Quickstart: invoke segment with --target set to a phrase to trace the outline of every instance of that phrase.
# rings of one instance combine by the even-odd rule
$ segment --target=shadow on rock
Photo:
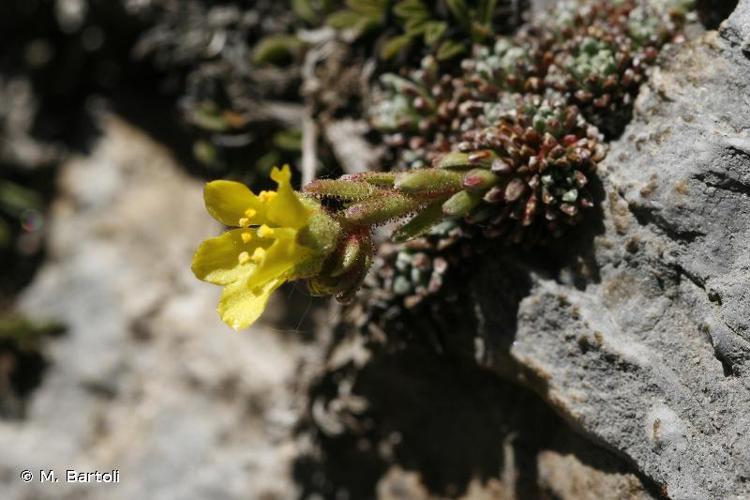
[[[615,458],[577,435],[536,395],[479,367],[469,359],[438,353],[426,338],[401,348],[381,350],[358,368],[356,361],[328,372],[311,389],[309,418],[300,430],[313,438],[314,450],[297,460],[295,474],[305,497],[319,494],[326,498],[374,498],[379,481],[392,466],[417,472],[430,495],[455,497],[465,494],[473,480],[485,485],[493,479],[499,481],[518,498],[539,498],[544,492],[538,476],[538,455],[545,449],[573,455],[580,461],[607,472],[623,473],[628,469]]]
[[[717,29],[723,20],[724,20],[737,8],[738,0],[698,0],[696,6],[701,23],[708,29]]]
[[[309,411],[299,433],[310,440],[310,451],[298,459],[294,473],[305,498],[317,494],[327,498],[372,498],[391,468],[417,472],[429,495],[460,497],[474,484],[501,483],[504,491],[516,498],[540,498],[545,492],[545,482],[539,478],[538,464],[543,450],[574,456],[578,462],[607,473],[628,474],[627,465],[574,432],[539,396],[515,383],[520,374],[509,353],[516,335],[519,305],[529,295],[538,277],[567,282],[581,288],[599,279],[594,253],[594,240],[603,230],[601,202],[584,224],[550,245],[529,252],[500,246],[475,249],[468,261],[461,261],[446,278],[443,291],[414,307],[397,306],[399,314],[378,314],[364,292],[359,308],[349,308],[335,328],[326,369],[309,391]],[[605,199],[600,185],[594,187],[597,200]]]
[[[50,363],[46,351],[46,347],[51,338],[65,334],[65,329],[62,325],[51,323],[40,323],[32,322],[19,316],[0,316],[0,420],[6,419],[11,420],[23,419],[26,412],[26,404],[34,391],[42,382]]]

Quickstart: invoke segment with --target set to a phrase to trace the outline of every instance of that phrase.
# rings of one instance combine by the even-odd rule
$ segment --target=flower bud
[[[460,169],[458,170],[468,169],[472,167],[468,154],[460,152],[452,152],[443,155],[436,160],[435,167],[443,169]]]
[[[393,186],[397,175],[393,172],[360,172],[362,173],[349,174],[342,176],[339,180],[346,181],[359,181],[368,183],[374,186],[385,187]]]
[[[442,206],[443,213],[445,216],[458,218],[465,216],[471,212],[480,202],[482,198],[481,195],[464,191],[460,191],[447,200]]]
[[[400,243],[417,237],[423,234],[436,224],[443,218],[442,201],[440,201],[430,205],[423,209],[409,221],[394,232],[393,237],[394,241]]]
[[[489,170],[481,169],[473,169],[463,179],[463,185],[468,191],[475,192],[484,192],[494,186],[499,182],[500,178]]]
[[[337,277],[342,275],[352,269],[352,268],[361,257],[363,250],[362,240],[356,235],[348,238],[341,246],[334,256],[335,261],[332,269],[329,274],[333,277]]]
[[[369,236],[356,235],[350,238],[328,259],[319,273],[308,279],[308,288],[313,295],[320,296],[336,295],[349,294],[357,290],[363,281],[372,262],[372,242]]]
[[[461,182],[462,176],[460,173],[447,170],[428,168],[429,169],[414,170],[410,172],[403,173],[398,176],[395,185],[396,189],[409,194],[426,194],[449,193],[460,190],[462,186]]]
[[[348,273],[341,277],[341,281],[339,289],[335,295],[336,300],[342,303],[349,303],[353,299],[355,294],[362,284],[372,264],[373,258],[371,245],[367,252],[362,252],[362,258],[357,260],[357,265],[352,268]]]
[[[317,196],[335,197],[340,199],[357,201],[366,199],[371,196],[376,192],[376,188],[371,184],[364,181],[320,179],[308,183],[304,188],[304,192]]]
[[[408,196],[392,191],[383,191],[382,195],[374,197],[352,205],[344,211],[344,217],[348,222],[359,225],[375,225],[384,223],[397,218],[404,217],[418,208],[423,202]]]

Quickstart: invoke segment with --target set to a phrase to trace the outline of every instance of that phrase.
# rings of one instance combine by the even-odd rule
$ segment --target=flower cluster
[[[207,240],[199,247],[193,259],[192,269],[197,278],[225,287],[217,310],[224,321],[234,329],[244,328],[255,322],[265,308],[270,294],[286,281],[313,276],[319,271],[322,260],[332,252],[337,235],[336,223],[330,219],[315,201],[299,196],[290,185],[291,173],[288,166],[280,170],[274,169],[271,175],[278,185],[278,191],[264,191],[255,196],[243,183],[219,180],[207,184],[204,195],[208,212],[221,223],[232,228],[218,237]]]
[[[373,261],[373,227],[392,221],[402,221],[393,238],[401,242],[427,234],[440,221],[463,219],[482,228],[486,237],[502,236],[513,242],[535,242],[549,234],[556,235],[579,219],[583,210],[593,207],[593,200],[586,190],[589,178],[604,155],[593,126],[588,128],[576,108],[535,98],[522,101],[514,112],[501,117],[494,126],[466,132],[454,151],[438,156],[432,167],[401,172],[368,172],[335,179],[320,179],[306,185],[302,194],[291,190],[289,168],[274,169],[271,176],[279,185],[278,191],[254,194],[242,184],[218,180],[207,185],[205,195],[208,212],[225,225],[236,228],[203,243],[194,257],[193,270],[197,278],[226,287],[218,308],[223,319],[235,329],[252,325],[263,309],[271,292],[289,279],[307,279],[312,294],[331,295],[347,302],[361,285]],[[440,288],[446,266],[417,251],[395,262],[397,273],[389,278],[389,290],[413,304]]]
[[[444,247],[461,248],[466,234],[530,245],[561,235],[595,205],[589,187],[606,152],[601,131],[612,134],[628,113],[635,91],[663,44],[675,39],[685,17],[685,0],[662,0],[666,6],[660,11],[639,0],[565,4],[551,20],[523,29],[514,39],[502,38],[491,48],[480,49],[462,64],[463,76],[441,75],[436,58],[425,58],[421,67],[405,76],[385,75],[383,95],[371,114],[374,125],[384,132],[398,162],[393,172],[368,172],[312,181],[300,193],[291,189],[289,168],[272,171],[279,191],[254,194],[241,184],[217,180],[206,187],[206,206],[215,219],[235,229],[202,244],[195,256],[192,268],[198,278],[226,287],[218,308],[223,319],[234,328],[246,327],[257,319],[273,290],[289,279],[306,279],[311,293],[350,301],[375,262],[375,285],[370,287],[371,297],[383,296],[385,307],[413,308],[440,289],[451,263],[441,253]],[[389,222],[400,222],[392,237],[397,243],[422,238],[406,247],[375,248],[372,229]]]
[[[499,37],[493,45],[476,45],[474,55],[461,63],[462,74],[456,77],[435,75],[435,61],[427,58],[420,69],[401,76],[383,75],[381,96],[373,111],[373,125],[384,133],[386,143],[390,145],[399,164],[409,166],[416,164],[415,156],[425,153],[428,157],[435,151],[444,150],[453,137],[473,128],[491,124],[495,111],[507,111],[508,94],[557,95],[567,103],[577,105],[586,119],[609,136],[618,135],[630,115],[634,96],[648,69],[655,62],[659,49],[667,43],[679,39],[691,2],[686,0],[665,0],[659,3],[642,0],[621,0],[614,2],[601,0],[585,3],[565,2],[545,18],[524,27],[513,37]]]
[[[199,279],[225,287],[217,310],[223,320],[235,329],[245,328],[255,322],[265,308],[270,294],[286,281],[306,279],[311,293],[318,295],[333,295],[341,301],[349,301],[362,283],[372,263],[374,253],[372,231],[376,225],[413,216],[400,230],[403,239],[422,234],[443,217],[440,207],[451,195],[461,189],[461,173],[432,169],[399,175],[384,173],[368,173],[336,180],[318,180],[307,185],[303,194],[291,188],[291,173],[288,167],[271,171],[279,189],[254,194],[243,184],[223,180],[210,182],[205,189],[206,208],[215,219],[231,229],[218,237],[207,240],[198,249],[193,259],[192,271]]]

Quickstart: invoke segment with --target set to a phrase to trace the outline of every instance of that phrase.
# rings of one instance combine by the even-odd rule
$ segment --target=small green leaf
[[[455,19],[465,26],[469,27],[468,26],[470,22],[469,9],[465,1],[466,0],[445,0],[448,7]]]
[[[363,245],[361,239],[356,237],[348,239],[335,257],[335,263],[333,268],[330,272],[331,277],[335,277],[340,276],[352,269],[362,257]]]
[[[479,22],[486,25],[491,25],[495,17],[495,13],[497,6],[498,0],[482,0],[480,3],[479,14],[480,12]]]
[[[460,191],[454,195],[442,205],[443,214],[448,217],[458,218],[468,215],[482,200],[482,196],[479,194],[470,193],[466,191]]]
[[[426,24],[424,31],[424,38],[425,44],[432,46],[436,44],[443,36],[447,30],[448,26],[446,22],[439,22],[433,21]]]
[[[209,141],[203,140],[198,140],[193,145],[193,156],[202,164],[211,167],[218,167],[219,163],[216,148]]]
[[[489,38],[493,33],[490,25],[481,23],[476,21],[472,22],[471,29],[471,36],[472,40],[476,42],[480,42]]]
[[[204,130],[215,132],[222,132],[226,131],[231,127],[220,113],[213,103],[206,103],[193,110],[193,112],[189,114],[188,121],[193,125]]]
[[[380,55],[382,59],[389,60],[395,57],[395,56],[408,48],[412,42],[413,38],[408,35],[402,35],[391,38],[383,45],[380,51]]]
[[[404,26],[404,30],[407,35],[414,37],[422,35],[425,31],[428,25],[428,21],[424,19],[410,19],[406,21]]]
[[[385,223],[392,220],[405,217],[416,210],[423,202],[417,199],[394,192],[385,192],[380,196],[375,196],[361,202],[352,205],[344,211],[343,215],[346,221],[353,224],[370,226]]]
[[[393,13],[397,16],[405,20],[408,19],[429,19],[431,16],[429,8],[420,0],[402,0],[397,3],[393,9]]]
[[[410,171],[399,174],[395,185],[396,189],[408,194],[421,194],[452,193],[462,189],[463,173],[453,171],[445,169],[425,168],[427,169],[414,169]]]
[[[480,168],[469,171],[463,179],[463,185],[468,191],[475,192],[485,192],[497,184],[501,180],[498,176],[486,169]]]
[[[394,90],[399,94],[403,94],[407,92],[412,93],[419,93],[424,94],[419,87],[412,81],[392,73],[386,73],[379,78],[384,87],[390,88]]]
[[[332,197],[352,201],[361,201],[371,197],[376,193],[376,187],[370,183],[363,181],[358,181],[338,179],[318,179],[309,183],[304,187],[304,191],[311,194],[326,197]]]
[[[436,58],[441,61],[445,61],[453,58],[465,52],[467,47],[457,42],[449,40],[447,40],[441,44],[437,51]]]
[[[344,175],[341,180],[353,181],[357,182],[358,181],[366,182],[374,186],[385,187],[393,187],[397,175],[393,172],[383,172],[369,171],[360,173]]]
[[[289,62],[298,56],[303,46],[302,42],[294,35],[274,35],[266,37],[260,40],[253,50],[253,62],[256,64],[283,64]]]
[[[384,18],[387,12],[387,0],[347,0],[346,5],[353,11],[372,18]]]
[[[467,170],[473,166],[467,153],[455,152],[447,153],[440,157],[436,165],[438,168],[451,169]]]
[[[273,142],[276,147],[287,152],[299,153],[302,148],[302,133],[300,129],[288,129],[277,132],[273,137]]]
[[[38,210],[42,210],[43,204],[42,199],[37,192],[6,180],[0,180],[0,205],[3,211],[13,216],[18,216],[25,210],[31,208]]]
[[[397,229],[393,234],[393,238],[395,242],[400,243],[420,236],[426,232],[436,224],[442,220],[444,216],[442,207],[443,201],[442,200],[433,203],[420,211],[419,213],[405,224]]]
[[[339,30],[354,29],[361,25],[362,21],[362,15],[348,9],[344,9],[333,13],[327,17],[326,23],[335,29]]]
[[[58,335],[65,331],[65,327],[60,323],[48,321],[41,322],[35,320],[31,320],[16,313],[11,313],[0,314],[0,341],[12,342],[23,349],[29,349],[38,348],[40,343],[47,337]]]
[[[318,14],[311,4],[310,0],[292,0],[292,8],[295,15],[307,22],[313,24],[317,22],[318,18]]]

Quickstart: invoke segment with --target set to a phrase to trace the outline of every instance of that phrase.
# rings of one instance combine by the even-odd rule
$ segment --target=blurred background
[[[4,499],[73,498],[237,499],[254,498],[600,498],[606,494],[648,499],[651,488],[627,464],[579,436],[535,396],[480,369],[462,353],[471,337],[455,339],[457,356],[445,356],[427,337],[413,341],[406,349],[375,351],[366,348],[337,310],[292,285],[277,295],[263,322],[238,335],[222,325],[214,309],[220,289],[195,281],[188,266],[198,243],[222,230],[204,212],[201,187],[208,178],[233,178],[263,189],[270,167],[290,162],[298,181],[379,167],[385,152],[364,117],[374,77],[418,60],[429,48],[447,68],[478,37],[510,32],[527,17],[527,1],[495,2],[482,31],[469,33],[450,23],[444,2],[435,2],[429,14],[448,28],[427,39],[409,35],[407,14],[393,14],[387,0],[340,1],[334,0],[1,0],[0,9],[0,497]],[[22,469],[121,470],[118,485],[26,484],[17,477]]]

